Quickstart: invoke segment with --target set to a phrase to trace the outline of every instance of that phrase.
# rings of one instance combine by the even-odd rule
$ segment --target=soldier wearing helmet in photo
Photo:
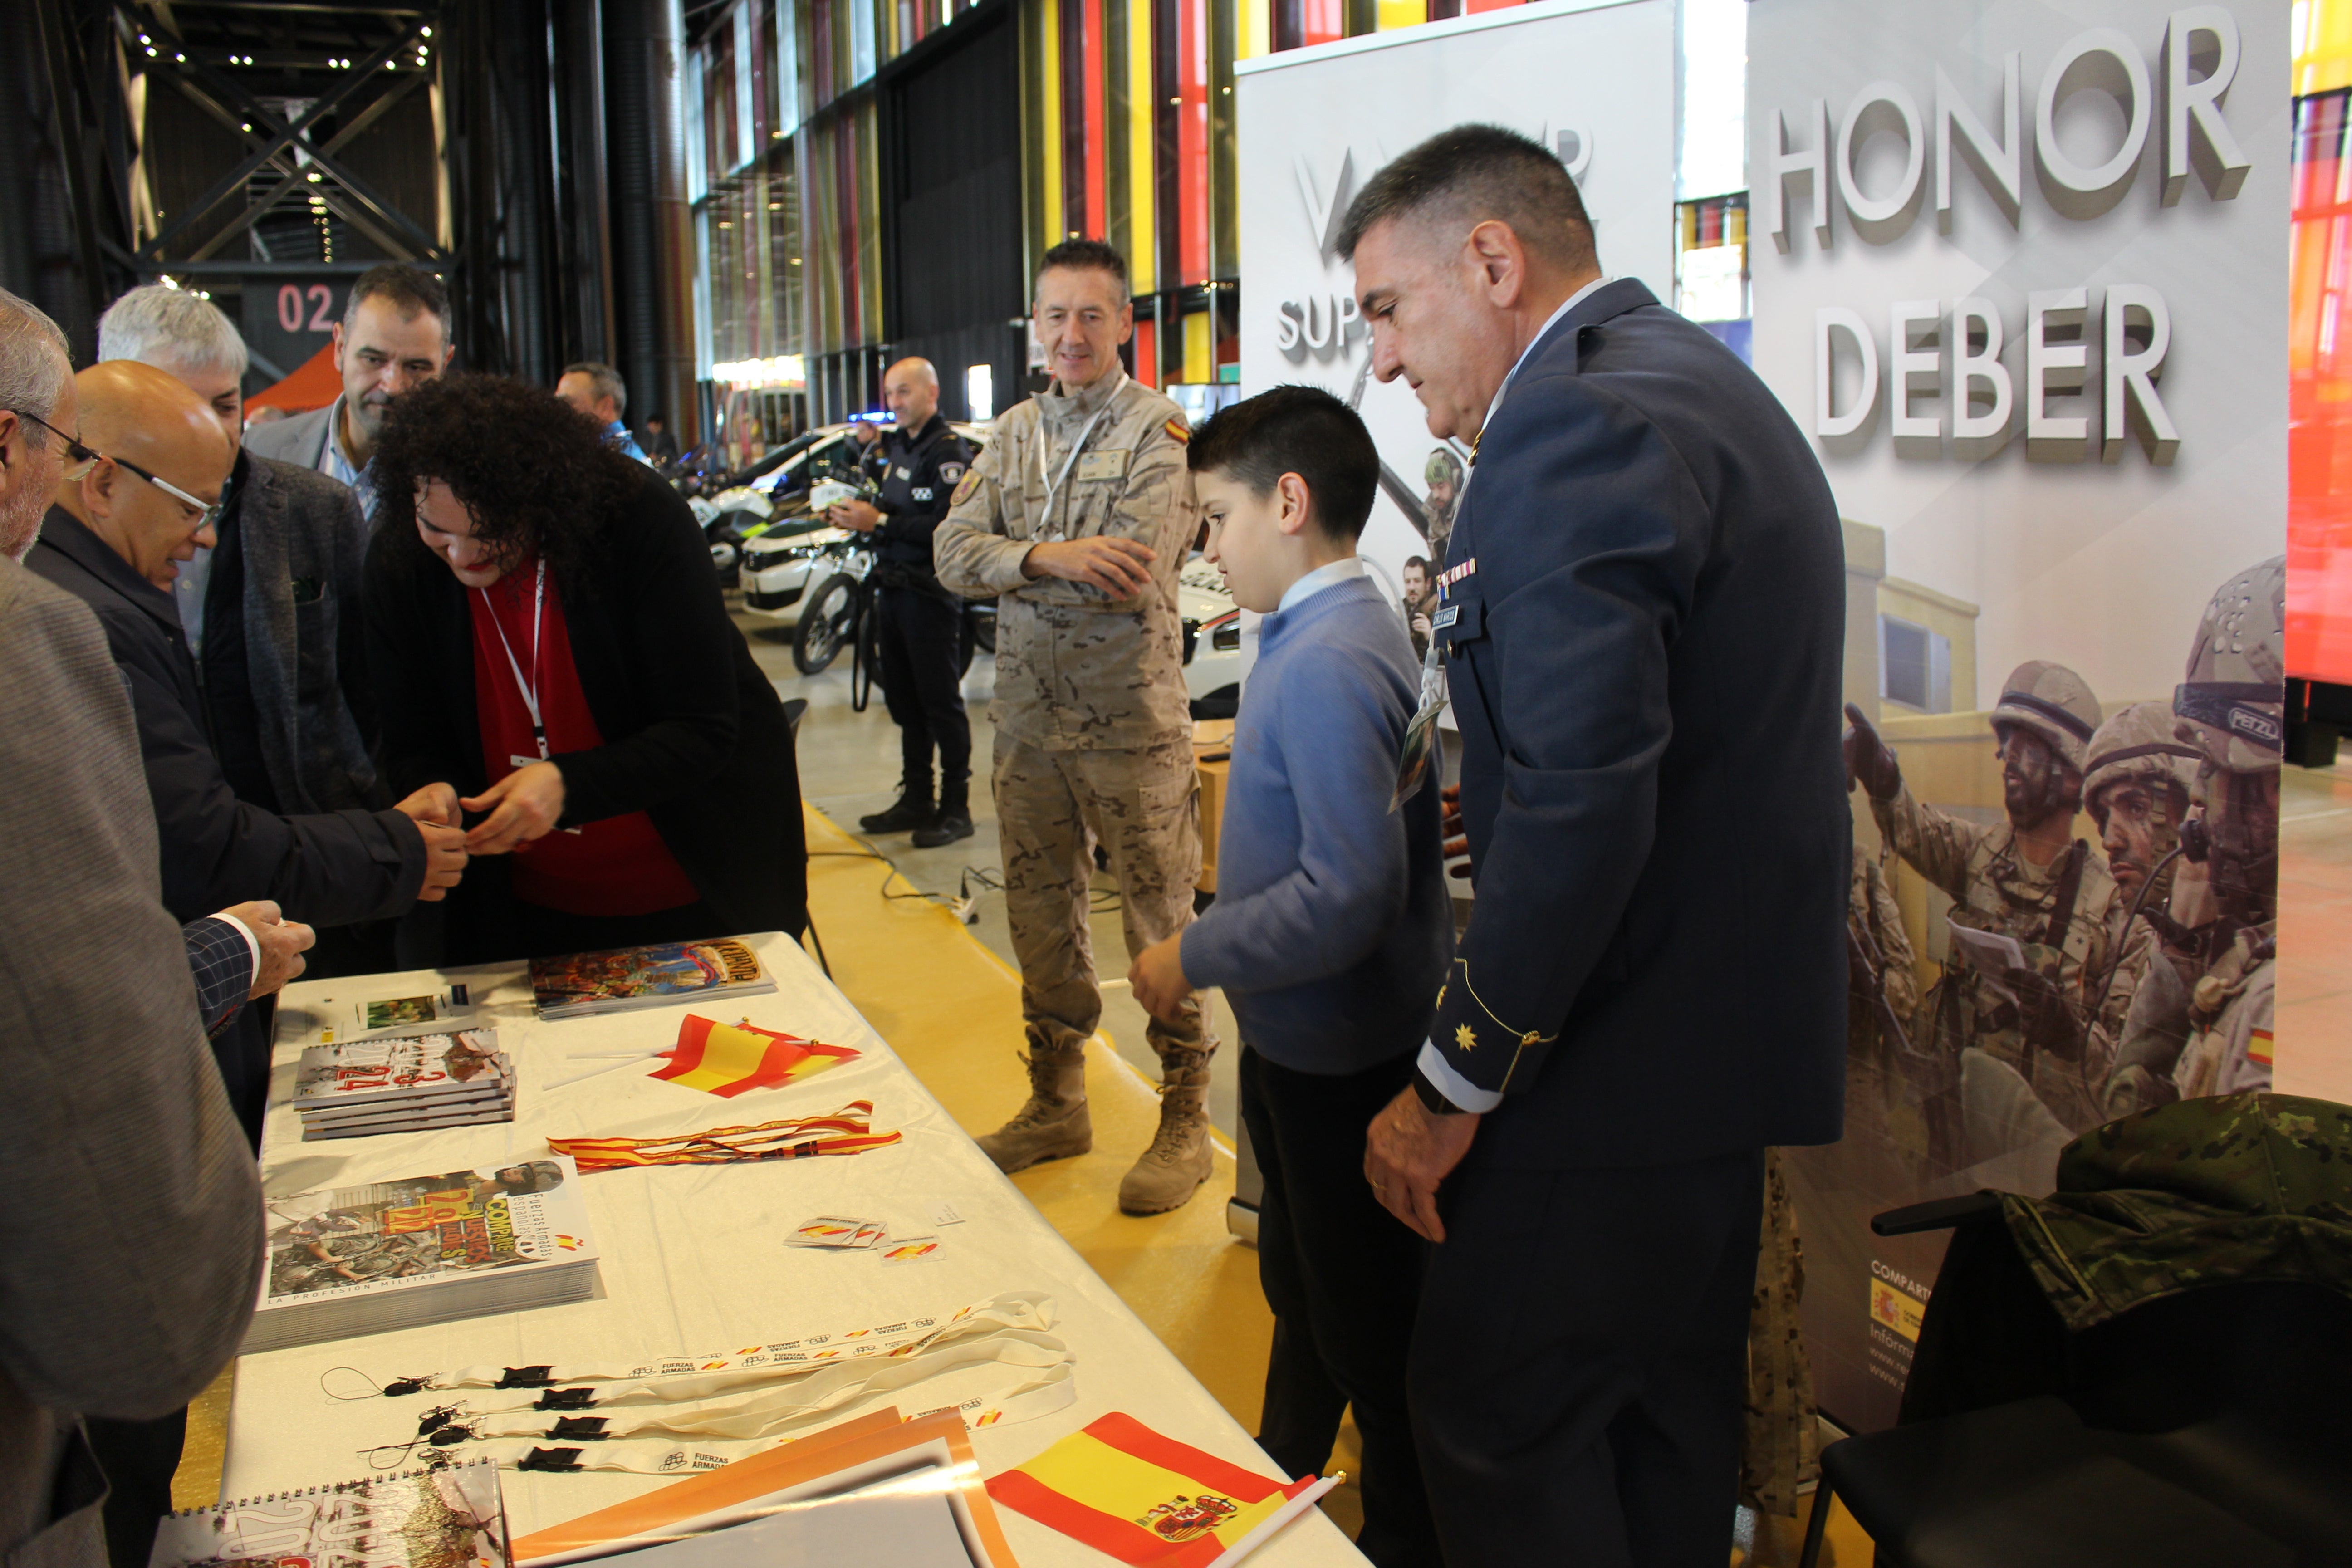
[[[2168,702],[2148,701],[2128,705],[2100,727],[2090,743],[2084,786],[2084,806],[2098,826],[2110,869],[2124,900],[2117,921],[2141,911],[2168,912],[2175,876],[2180,828],[2188,813],[2201,752],[2175,736],[2177,721]]]
[[[2124,901],[2103,855],[2072,834],[2100,706],[2079,675],[2053,662],[2030,661],[2011,673],[1990,718],[2001,763],[2005,822],[1987,826],[1913,798],[1894,756],[1859,710],[1850,706],[1849,761],[1888,847],[1953,900],[1950,924],[2014,942],[2023,963],[1986,968],[1987,943],[1975,952],[1956,933],[1940,978],[1922,1003],[1915,1045],[1937,1060],[1945,1078],[1930,1089],[1929,1128],[1936,1163],[1958,1170],[2039,1140],[2050,1119],[2076,1132],[2103,1121],[2096,1086],[2105,1075],[2105,1043],[2113,1040],[2151,947],[2144,932],[2126,935],[2119,961],[2115,933]]]
[[[2162,964],[2149,971],[2132,1001],[2105,1099],[2109,1115],[2120,1115],[2177,1099],[2271,1089],[2279,844],[2280,770],[2284,745],[2284,557],[2275,557],[2239,574],[2218,590],[2205,612],[2172,706],[2176,739],[2193,746],[2200,756],[2191,810],[2180,831],[2182,856],[2205,872],[2176,888],[2166,928],[2168,946],[2185,952],[2192,962],[2186,978]]]
[[[1430,545],[1432,559],[1443,563],[1465,474],[1462,459],[1449,446],[1433,448],[1424,466],[1424,479],[1428,488],[1423,504],[1423,531]]]

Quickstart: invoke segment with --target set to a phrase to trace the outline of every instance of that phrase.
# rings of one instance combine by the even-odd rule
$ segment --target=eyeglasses
[[[200,528],[216,526],[225,510],[225,500],[205,501],[135,463],[100,453],[38,417],[22,410],[7,409],[55,436],[66,447],[69,463],[60,476],[66,483],[80,480],[100,461],[111,461],[201,514]]]
[[[225,511],[225,502],[220,500],[206,502],[129,460],[93,454],[94,458],[112,462],[203,515],[198,528],[215,527]]]
[[[5,409],[54,435],[65,447],[69,465],[61,475],[62,479],[68,482],[79,480],[89,471],[100,458],[100,455],[37,416],[19,409]]]

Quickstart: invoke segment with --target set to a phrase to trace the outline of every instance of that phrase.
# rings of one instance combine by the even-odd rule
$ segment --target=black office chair
[[[2098,1326],[2068,1336],[2055,1316],[2003,1326],[1955,1323],[1966,1359],[1982,1362],[1927,1401],[1951,1407],[2007,1385],[2041,1391],[1842,1441],[1828,1447],[1800,1565],[1816,1567],[1833,1495],[1843,1499],[1886,1568],[2281,1568],[2352,1562],[2352,1300],[2315,1284],[2269,1281],[2202,1287],[2144,1304]],[[1944,1278],[1963,1252],[2023,1277],[1992,1194],[1891,1210],[1872,1222],[1880,1236],[1959,1227]],[[1916,1369],[1906,1416],[1920,1405]]]

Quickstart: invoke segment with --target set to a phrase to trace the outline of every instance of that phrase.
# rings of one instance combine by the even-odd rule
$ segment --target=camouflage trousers
[[[1760,1512],[1785,1518],[1800,1512],[1800,1486],[1818,1478],[1818,1420],[1810,1363],[1799,1313],[1804,1288],[1802,1255],[1792,1202],[1778,1149],[1767,1149],[1763,1226],[1748,1336],[1748,1384],[1741,1459],[1740,1500]]]
[[[1078,1050],[1098,1025],[1102,1008],[1089,932],[1089,890],[1095,843],[1102,845],[1119,889],[1123,934],[1130,958],[1190,924],[1201,864],[1195,765],[1188,739],[1139,749],[1048,751],[998,732],[994,744],[993,778],[1011,936],[1022,972],[1024,1019],[1033,1050],[1057,1056]],[[1150,1019],[1146,1036],[1163,1063],[1213,1050],[1198,993],[1189,997],[1178,1020]]]

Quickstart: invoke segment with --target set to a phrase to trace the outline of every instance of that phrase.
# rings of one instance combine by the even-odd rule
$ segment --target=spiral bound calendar
[[[260,1495],[169,1515],[159,1526],[148,1568],[227,1568],[234,1563],[303,1562],[319,1568],[511,1568],[498,1466],[478,1462]]]

